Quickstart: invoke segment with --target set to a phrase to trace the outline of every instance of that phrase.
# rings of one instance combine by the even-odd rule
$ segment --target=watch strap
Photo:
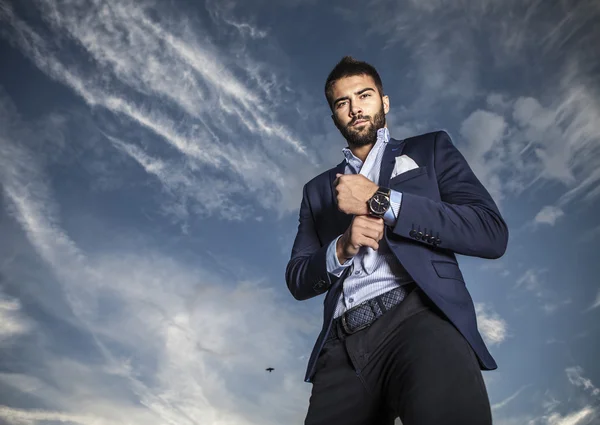
[[[381,193],[389,197],[390,197],[391,193],[391,189],[390,188],[382,187],[384,186],[379,186],[376,192],[377,193]]]

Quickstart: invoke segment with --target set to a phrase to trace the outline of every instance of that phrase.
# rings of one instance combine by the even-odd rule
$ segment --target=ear
[[[382,97],[382,100],[384,109],[384,113],[387,114],[389,111],[390,107],[389,96],[386,95]]]

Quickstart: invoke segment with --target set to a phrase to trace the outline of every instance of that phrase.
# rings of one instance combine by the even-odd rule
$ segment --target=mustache
[[[357,121],[362,120],[366,120],[370,121],[371,119],[371,117],[369,116],[358,116],[360,117],[355,117],[347,126],[349,127],[354,125]]]

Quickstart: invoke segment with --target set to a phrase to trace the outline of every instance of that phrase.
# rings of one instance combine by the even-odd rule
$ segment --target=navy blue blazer
[[[463,278],[455,254],[494,259],[501,257],[505,252],[508,240],[508,228],[491,196],[474,174],[463,156],[456,148],[446,132],[438,131],[402,140],[390,139],[382,160],[379,184],[403,193],[398,220],[394,228],[385,227],[385,237],[392,251],[420,288],[446,315],[471,345],[483,370],[492,370],[498,368],[478,331],[474,305]],[[325,293],[323,326],[312,351],[305,376],[305,382],[311,382],[316,362],[332,323],[336,303],[349,268],[338,278],[326,271],[326,251],[331,241],[344,232],[351,225],[352,216],[341,212],[338,208],[333,184],[336,173],[344,173],[345,160],[305,184],[300,210],[298,231],[293,245],[291,258],[286,267],[286,280],[288,288],[296,300],[305,300]],[[403,154],[411,158],[420,166],[390,179],[396,157]]]

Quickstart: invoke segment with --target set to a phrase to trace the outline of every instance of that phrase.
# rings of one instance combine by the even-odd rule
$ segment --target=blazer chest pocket
[[[464,279],[459,267],[456,263],[448,261],[437,261],[433,260],[432,263],[433,267],[440,278],[448,279],[452,279],[459,280],[464,283]]]
[[[427,166],[422,166],[399,174],[389,180],[390,187],[393,187],[414,178],[422,175],[426,175],[427,170]]]

